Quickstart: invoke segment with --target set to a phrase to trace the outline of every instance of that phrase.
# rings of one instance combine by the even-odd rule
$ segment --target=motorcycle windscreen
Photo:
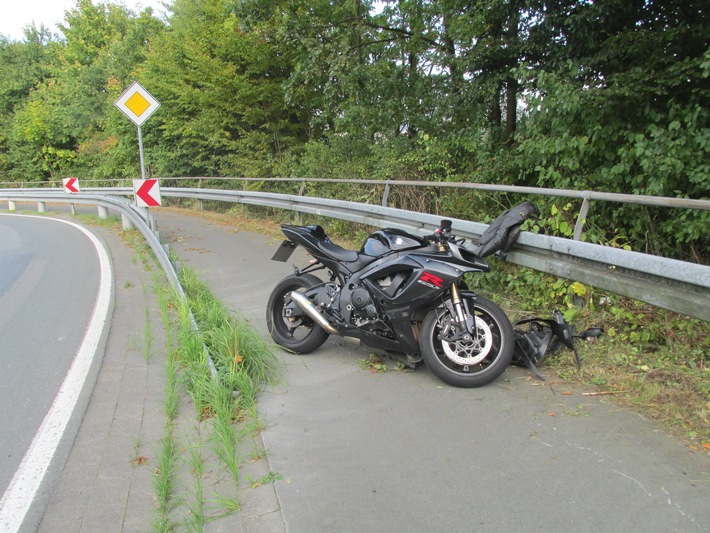
[[[276,251],[272,258],[273,261],[286,262],[291,256],[297,245],[291,241],[287,240],[283,240]]]

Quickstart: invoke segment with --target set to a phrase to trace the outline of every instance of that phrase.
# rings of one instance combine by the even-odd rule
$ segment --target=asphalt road
[[[86,341],[88,325],[94,313],[102,270],[95,246],[80,229],[68,224],[42,217],[0,215],[0,495],[4,494],[43,423],[68,375],[70,368]],[[61,416],[64,425],[74,404],[65,404]],[[43,459],[34,457],[32,469],[39,465],[44,476]],[[63,388],[64,398],[74,398],[78,392]],[[33,497],[27,492],[29,485],[23,482],[24,499]],[[49,462],[53,450],[47,447],[43,452]],[[37,471],[28,471],[30,477],[37,477]],[[52,431],[64,426],[56,424]]]
[[[319,351],[304,357],[275,350],[285,367],[283,383],[262,394],[258,402],[267,426],[262,435],[270,469],[284,478],[274,484],[287,532],[336,531],[340,532],[397,531],[710,531],[710,459],[664,434],[652,423],[601,397],[585,396],[581,390],[551,377],[542,385],[525,370],[511,367],[496,383],[477,389],[455,389],[437,380],[423,367],[412,373],[396,371],[372,375],[359,364],[371,352],[348,340],[332,337]],[[188,265],[195,268],[229,307],[247,318],[266,335],[264,324],[265,304],[273,286],[292,271],[291,265],[269,261],[279,241],[195,217],[157,211],[161,235]],[[304,257],[296,255],[291,261],[304,265]]]

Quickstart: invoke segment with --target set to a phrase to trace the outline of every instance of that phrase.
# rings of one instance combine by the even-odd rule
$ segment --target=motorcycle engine
[[[373,318],[377,316],[377,309],[372,300],[368,291],[364,287],[359,287],[352,292],[351,301],[353,308],[353,315],[361,317]]]
[[[387,319],[382,317],[369,292],[365,287],[357,287],[352,292],[350,296],[350,304],[346,307],[350,312],[350,321],[358,327],[389,338],[395,338],[394,333],[387,323]]]

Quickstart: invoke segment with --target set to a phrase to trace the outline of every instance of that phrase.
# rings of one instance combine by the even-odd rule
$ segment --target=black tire
[[[439,308],[429,311],[425,317],[420,332],[420,348],[424,362],[431,372],[443,381],[453,386],[469,388],[483,386],[497,379],[510,364],[514,349],[514,334],[512,326],[507,316],[496,304],[482,297],[463,294],[464,307],[470,311],[475,309],[476,334],[473,341],[465,342],[461,340],[450,342],[439,338],[453,318],[447,308]]]
[[[268,330],[276,343],[286,349],[299,354],[304,354],[312,352],[321,346],[330,337],[328,333],[306,316],[292,317],[284,316],[283,309],[290,301],[289,294],[293,291],[308,289],[323,282],[312,274],[304,274],[300,276],[292,275],[285,278],[274,288],[268,300],[266,321]]]

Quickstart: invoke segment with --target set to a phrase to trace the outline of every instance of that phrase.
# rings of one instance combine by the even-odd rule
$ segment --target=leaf
[[[131,464],[134,466],[141,466],[147,463],[149,459],[145,456],[137,456],[131,460]]]
[[[586,286],[581,283],[577,282],[575,282],[571,285],[571,289],[574,294],[581,297],[581,296],[585,296],[587,292]]]

